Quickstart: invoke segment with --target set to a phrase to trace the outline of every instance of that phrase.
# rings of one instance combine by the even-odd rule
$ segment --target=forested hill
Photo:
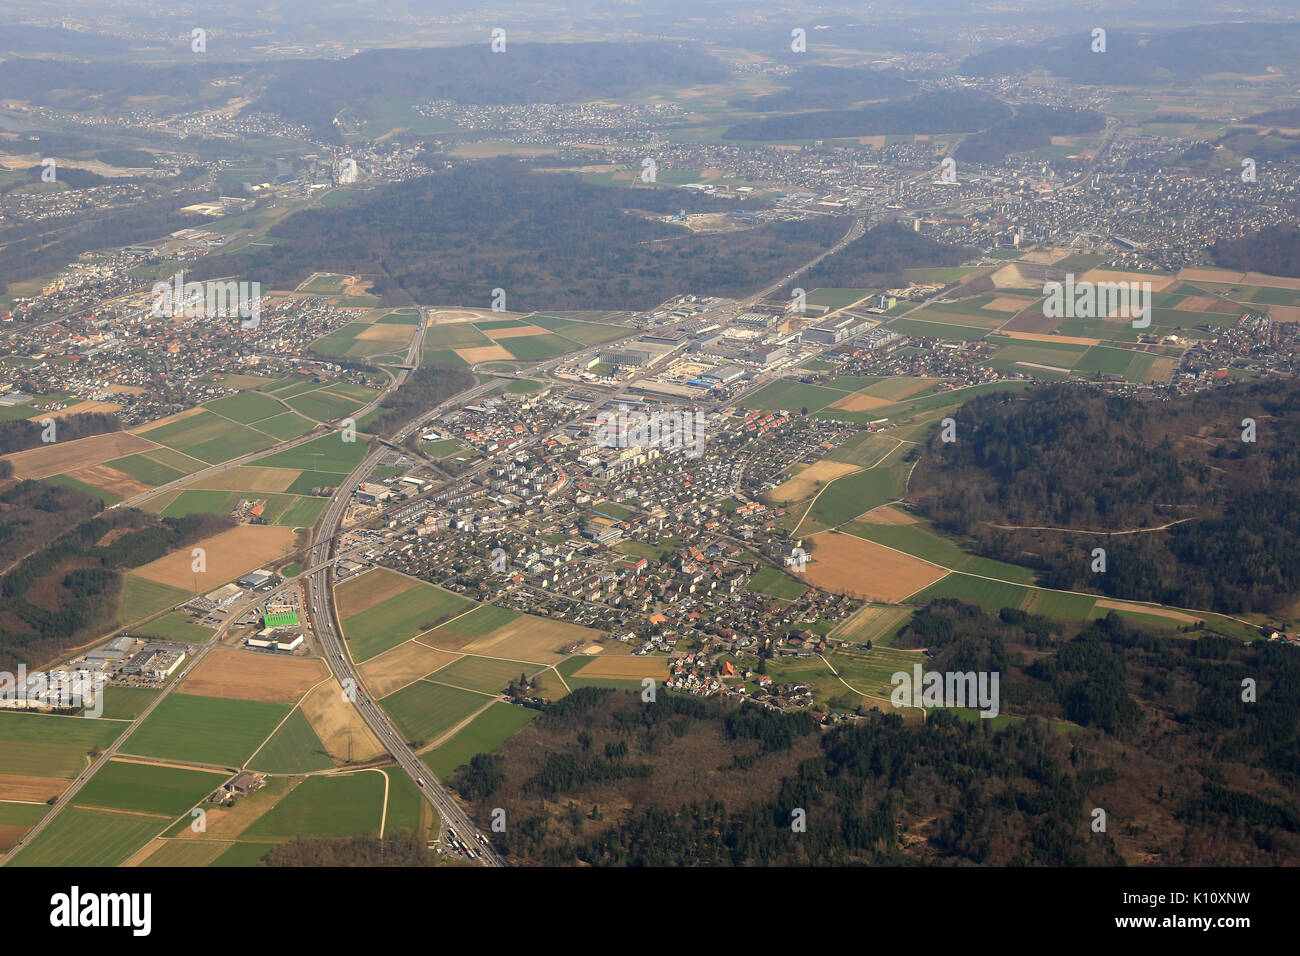
[[[342,142],[332,121],[345,106],[363,98],[396,98],[414,102],[445,99],[467,104],[516,105],[577,102],[636,93],[667,84],[686,86],[724,81],[727,72],[720,61],[696,46],[667,42],[514,43],[508,40],[506,53],[494,53],[487,42],[470,46],[427,49],[392,49],[368,51],[340,60],[288,61],[274,65],[274,75],[254,107],[306,125],[327,142]]]
[[[249,255],[208,257],[192,269],[197,278],[238,273],[271,288],[291,288],[315,270],[382,275],[373,288],[379,294],[399,292],[401,301],[490,303],[494,287],[505,289],[510,309],[645,309],[687,290],[701,294],[732,297],[751,293],[823,252],[844,234],[848,224],[830,216],[706,235],[661,220],[684,207],[689,214],[735,209],[735,203],[672,188],[655,189],[589,185],[573,174],[535,171],[511,159],[458,165],[425,178],[380,188],[342,207],[300,211],[270,229],[278,244]]]
[[[838,288],[901,287],[905,285],[904,268],[955,266],[974,255],[977,250],[948,244],[923,235],[892,220],[873,227],[833,256],[828,257],[798,277],[794,284],[808,289],[821,288]]]
[[[1186,84],[1215,73],[1257,75],[1296,60],[1300,23],[1217,23],[1164,31],[1107,30],[1105,52],[1094,52],[1092,30],[1083,29],[1038,43],[994,47],[964,59],[959,69],[963,75],[986,77],[1013,76],[1041,69],[1077,83],[1104,86]]]
[[[1105,116],[1097,111],[1050,107],[1032,104],[1018,106],[1015,116],[965,138],[954,154],[958,160],[981,163],[997,163],[1011,153],[1022,152],[1050,146],[1053,137],[1099,132],[1105,128]]]
[[[809,111],[746,121],[732,126],[723,134],[725,139],[767,141],[837,138],[891,134],[920,134],[954,132],[970,132],[982,130],[1010,116],[1012,111],[1001,101],[981,92],[964,90],[952,91],[941,90],[924,93],[911,97],[869,104],[858,109]]]
[[[492,838],[512,862],[539,865],[1062,865],[1294,863],[1300,856],[1299,764],[1300,710],[1286,691],[1300,676],[1300,654],[1273,643],[1151,635],[1115,617],[1072,626],[1010,609],[996,615],[955,601],[939,601],[918,612],[899,640],[935,650],[935,669],[999,669],[1003,720],[963,720],[947,709],[932,709],[924,725],[906,724],[897,716],[859,707],[864,718],[819,728],[805,711],[778,713],[759,706],[666,693],[646,705],[636,693],[584,688],[549,706],[495,754],[479,754],[451,777],[486,832],[494,807],[512,807],[510,827]],[[1123,823],[1100,835],[1089,830],[1091,808],[1101,806]],[[1259,680],[1259,704],[1240,703],[1241,676]],[[1204,762],[1211,746],[1233,765],[1229,775]],[[794,808],[807,811],[807,831],[791,831]]]
[[[1256,271],[1279,276],[1300,276],[1300,230],[1293,226],[1279,225],[1240,238],[1219,240],[1210,250],[1215,263],[1221,267],[1241,271]]]
[[[787,89],[759,96],[737,98],[729,101],[729,105],[746,110],[762,112],[819,109],[850,106],[862,102],[906,95],[916,91],[917,86],[893,71],[829,66],[808,66],[799,70],[784,80]]]
[[[1046,585],[1207,610],[1286,613],[1300,591],[1300,553],[1293,545],[1300,531],[1300,384],[1272,382],[1237,385],[1161,402],[1112,397],[1087,388],[1056,386],[978,397],[957,412],[957,441],[944,444],[937,435],[925,446],[909,484],[909,502],[948,531],[970,536],[983,554],[1038,567]],[[1107,550],[1107,571],[1091,571],[1091,550],[1097,546]],[[1256,421],[1256,442],[1243,441],[1243,419]],[[1163,528],[1134,534],[1105,533]]]

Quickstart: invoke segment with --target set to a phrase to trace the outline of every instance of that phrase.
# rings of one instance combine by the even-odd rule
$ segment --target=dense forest
[[[57,441],[64,442],[104,433],[121,430],[121,424],[115,414],[92,412],[59,417],[55,421],[55,433]],[[20,420],[0,422],[0,456],[40,446],[44,429],[40,421]]]
[[[1014,116],[965,138],[958,147],[953,156],[960,161],[988,164],[1000,162],[1009,154],[1028,151],[1050,146],[1052,137],[1100,132],[1105,128],[1105,116],[1099,112],[1026,104],[1018,107]]]
[[[336,866],[357,867],[417,867],[438,865],[439,859],[410,830],[400,829],[383,836],[319,837],[296,837],[275,846],[262,861],[260,865],[270,867],[332,867]]]
[[[1300,654],[1275,644],[1155,635],[1131,627],[1117,617],[1069,626],[1012,610],[997,614],[945,600],[919,612],[903,639],[935,647],[940,668],[1000,667],[1003,712],[1017,715],[992,723],[933,708],[923,725],[878,712],[820,730],[805,712],[782,714],[753,706],[667,694],[648,706],[634,693],[586,688],[555,702],[495,754],[480,754],[451,778],[486,830],[493,807],[510,807],[508,830],[493,841],[517,863],[539,865],[952,865],[1279,864],[1300,860],[1300,759],[1300,706],[1288,691],[1300,677]],[[1241,702],[1242,676],[1258,680],[1259,703]],[[1107,833],[1091,832],[1094,807],[1109,814]],[[806,811],[806,832],[793,832],[792,813]]]
[[[254,107],[303,124],[326,142],[342,143],[334,118],[345,106],[364,98],[396,98],[415,102],[445,99],[467,104],[502,105],[581,102],[636,93],[667,84],[679,86],[721,82],[727,76],[722,62],[694,45],[665,42],[508,43],[507,54],[494,54],[486,42],[470,46],[412,50],[392,49],[366,51],[341,60],[284,61],[273,66],[274,75]]]
[[[427,412],[452,396],[473,386],[475,382],[474,376],[466,369],[437,366],[421,367],[412,372],[406,381],[381,402],[382,411],[366,425],[366,429],[373,434],[386,435],[396,430],[403,424],[420,413]]]
[[[1230,386],[1162,402],[1113,397],[1085,388],[1056,386],[978,397],[956,413],[958,441],[944,444],[936,435],[923,449],[909,483],[908,502],[947,531],[969,537],[979,553],[1036,567],[1045,586],[1231,613],[1258,611],[1286,615],[1300,584],[1300,555],[1292,545],[1300,531],[1300,385],[1271,382]],[[1106,573],[1092,572],[1092,549],[1106,550]],[[1255,419],[1257,441],[1243,441],[1243,419]]]
[[[975,250],[947,244],[913,231],[893,220],[875,226],[834,255],[828,257],[798,277],[797,284],[804,288],[845,288],[900,287],[905,285],[903,269],[918,267],[944,267],[957,265],[974,254]]]
[[[0,496],[0,545],[18,561],[0,580],[0,669],[13,670],[20,662],[34,668],[72,647],[102,633],[116,620],[122,589],[122,571],[137,567],[231,526],[227,516],[199,515],[161,519],[132,508],[103,511],[55,534],[70,515],[90,510],[84,495],[38,481],[24,481]],[[58,516],[35,522],[21,513],[24,507],[41,512],[59,512]]]
[[[818,110],[745,121],[732,126],[723,135],[725,139],[761,141],[841,138],[891,134],[917,134],[978,131],[984,129],[1009,117],[1012,113],[1002,101],[974,90],[928,92],[906,98],[871,104],[853,110]]]
[[[1238,238],[1226,238],[1218,240],[1209,250],[1216,264],[1224,268],[1240,271],[1256,271],[1274,275],[1295,277],[1300,276],[1300,228],[1288,225],[1278,225]]]
[[[729,101],[729,105],[740,109],[758,112],[806,110],[844,107],[867,101],[903,96],[916,91],[917,86],[894,71],[830,66],[808,66],[783,79],[786,89],[758,96],[736,98]]]
[[[511,310],[608,308],[645,309],[685,290],[707,295],[738,296],[757,290],[774,274],[782,274],[823,252],[848,228],[834,217],[764,226],[708,236],[660,220],[684,207],[689,213],[735,209],[735,204],[677,189],[650,189],[586,185],[575,174],[536,172],[511,159],[461,165],[424,178],[378,189],[345,206],[298,212],[269,230],[279,243],[250,255],[207,257],[192,269],[196,278],[230,274],[245,275],[269,288],[291,288],[313,272],[323,270],[381,275],[373,287],[377,294],[426,302],[491,303],[493,288],[504,288]]]

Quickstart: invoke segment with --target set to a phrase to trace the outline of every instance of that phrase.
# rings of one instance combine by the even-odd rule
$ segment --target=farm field
[[[409,640],[361,663],[358,669],[365,685],[374,697],[383,697],[427,675],[457,659],[457,655],[449,651],[434,648],[415,640]]]
[[[959,572],[955,572],[912,596],[911,603],[924,604],[937,597],[949,597],[980,605],[993,612],[1005,607],[1021,609],[1028,598],[1031,588],[987,580]]]
[[[240,767],[290,711],[289,706],[262,701],[237,700],[173,693],[162,702],[139,728],[122,746],[122,752],[138,756],[233,767]]]
[[[156,814],[174,818],[190,810],[228,778],[228,774],[113,759],[98,771],[76,796],[74,805],[85,808],[117,810]]]
[[[329,670],[320,659],[287,657],[223,647],[212,649],[176,689],[176,693],[236,700],[251,700],[293,704],[311,688],[329,676]]]
[[[599,631],[557,620],[524,614],[508,624],[484,636],[467,635],[455,630],[455,621],[419,637],[420,642],[444,649],[490,657],[500,657],[543,665],[556,663],[567,656],[563,648],[572,644],[588,646],[603,634]]]
[[[883,605],[866,604],[850,617],[829,633],[837,640],[860,644],[866,644],[869,640],[873,644],[883,644],[903,622],[909,618],[913,611],[909,608]]]
[[[90,720],[68,716],[25,714],[9,711],[0,711],[0,774],[49,778],[74,778],[86,767],[88,751],[105,749],[126,728],[126,723],[107,719]],[[4,786],[4,777],[0,775],[0,792]]]
[[[383,699],[383,705],[407,740],[418,746],[434,742],[441,736],[493,700],[491,696],[480,693],[421,680]]]
[[[824,589],[883,603],[897,603],[917,591],[933,584],[947,573],[927,563],[849,534],[822,532],[804,541],[811,556],[803,575],[813,584]]]
[[[119,623],[124,625],[137,621],[183,602],[189,598],[192,592],[187,589],[138,576],[135,572],[129,572],[124,575],[122,600],[119,612]]]
[[[156,698],[158,691],[152,689],[123,687],[107,685],[101,695],[103,704],[102,717],[111,720],[134,720]]]
[[[17,856],[13,865],[27,867],[89,866],[104,867],[119,865],[165,827],[169,821],[167,817],[69,807],[62,812],[21,855]]]
[[[119,431],[63,442],[58,442],[2,456],[12,464],[15,478],[43,478],[101,464],[109,460],[149,451],[157,447],[156,443],[124,431]]]
[[[132,571],[130,576],[192,593],[203,592],[284,556],[291,548],[297,536],[292,528],[245,525],[235,527],[199,542],[206,554],[206,572],[197,576],[191,569],[193,560],[190,549],[177,550]]]
[[[323,836],[341,836],[377,833],[383,813],[386,777],[375,770],[347,774],[309,777],[246,829],[240,837],[250,840],[278,842],[300,835]]]
[[[841,527],[842,531],[886,546],[933,563],[945,569],[963,571],[1012,581],[1023,584],[1033,584],[1035,576],[1031,569],[977,556],[962,550],[956,543],[934,531],[929,522],[914,518],[896,506],[885,506]],[[907,522],[895,523],[898,517],[909,518]],[[880,520],[868,520],[879,515]]]
[[[431,585],[421,583],[362,611],[343,617],[341,623],[354,659],[363,662],[470,609],[474,602]]]
[[[386,751],[352,704],[344,700],[341,685],[332,680],[317,686],[305,696],[299,705],[319,740],[336,763],[342,764],[350,757],[356,761],[367,761],[383,755]]]
[[[352,577],[334,586],[334,596],[340,615],[353,615],[419,586],[418,580],[380,566]]]
[[[541,712],[537,710],[495,702],[444,743],[422,755],[422,760],[436,778],[444,781],[458,767],[465,764],[478,753],[492,752],[503,744]]]
[[[805,519],[806,523],[823,527],[834,527],[878,506],[902,497],[910,465],[899,459],[838,479],[824,488],[812,504]]]
[[[345,442],[341,434],[335,433],[320,436],[297,447],[276,453],[257,461],[260,466],[267,467],[330,472],[344,475],[350,473],[365,456],[366,446],[363,441]]]
[[[503,692],[511,680],[517,679],[522,674],[532,674],[538,670],[538,665],[523,662],[466,656],[428,675],[426,679],[438,683],[495,695]]]
[[[334,760],[302,710],[295,708],[259,751],[249,761],[249,766],[259,770],[276,773],[306,773],[334,768]]]
[[[26,833],[33,826],[44,816],[48,809],[44,804],[0,802],[0,855],[8,852]]]

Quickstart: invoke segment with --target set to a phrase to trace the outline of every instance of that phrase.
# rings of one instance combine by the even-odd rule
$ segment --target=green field
[[[104,689],[102,696],[102,717],[112,720],[134,720],[157,697],[158,691],[146,688],[133,688],[108,685]]]
[[[919,520],[913,524],[887,525],[855,520],[840,528],[845,532],[895,549],[952,570],[961,570],[980,575],[1008,580],[1023,584],[1033,584],[1035,576],[1031,569],[977,556],[964,551],[953,541],[937,533],[929,522]]]
[[[252,424],[278,415],[284,412],[283,407],[272,398],[257,392],[244,392],[236,395],[205,403],[204,407],[211,411],[242,424]]]
[[[570,351],[576,350],[577,345],[556,334],[521,336],[503,339],[498,343],[519,360],[546,359]]]
[[[290,839],[296,836],[341,836],[377,833],[384,807],[385,779],[384,774],[374,771],[364,771],[349,774],[308,777],[240,835],[242,839],[274,841]]]
[[[750,579],[747,586],[749,590],[765,594],[783,600],[792,601],[807,591],[807,587],[778,570],[769,566],[762,566]]]
[[[143,454],[137,454],[106,462],[107,466],[153,486],[163,485],[183,477],[190,472],[176,469],[163,464]]]
[[[454,628],[456,632],[476,637],[485,636],[521,617],[521,612],[506,608],[484,605],[456,619]]]
[[[258,422],[256,426],[258,430],[271,435],[280,441],[286,441],[300,436],[310,431],[315,427],[315,423],[293,412],[285,411],[283,413]]]
[[[982,606],[991,611],[997,611],[1005,607],[1020,609],[1028,599],[1031,589],[1022,586],[987,580],[962,573],[952,573],[909,598],[909,603],[924,604],[937,597],[953,598]]]
[[[140,756],[239,767],[260,745],[289,711],[288,705],[258,701],[247,701],[173,693],[160,704],[145,722],[123,745],[123,751]]]
[[[458,767],[467,763],[475,754],[494,751],[540,713],[536,710],[499,703],[490,706],[448,741],[424,755],[423,760],[435,777],[445,780]]]
[[[273,454],[257,462],[259,466],[349,474],[366,455],[366,443],[361,441],[345,442],[341,433],[333,433],[318,437],[297,447]]]
[[[806,520],[829,527],[834,527],[885,503],[896,500],[902,496],[906,479],[910,466],[900,460],[896,463],[866,470],[839,478],[827,485],[816,499]]]
[[[168,818],[68,807],[10,865],[23,866],[46,866],[109,867],[119,865],[164,828]]]
[[[74,778],[86,768],[88,751],[106,749],[125,729],[127,724],[115,720],[20,713],[0,710],[0,772],[16,775]]]
[[[420,680],[382,699],[384,706],[408,741],[430,743],[492,700],[488,695]]]
[[[190,596],[189,592],[127,573],[123,580],[122,602],[119,614],[119,623],[128,624],[150,616],[187,600]]]
[[[172,611],[172,613],[136,628],[134,634],[140,637],[159,637],[163,640],[176,641],[188,641],[192,644],[200,644],[212,637],[212,631],[190,622],[190,616],[183,611]]]
[[[257,866],[263,858],[276,846],[272,843],[245,842],[240,841],[233,844],[208,865],[215,867],[248,867]]]
[[[76,796],[75,805],[80,807],[129,811],[175,817],[189,811],[228,778],[228,774],[128,762],[115,759],[103,766]]]
[[[427,349],[446,349],[481,347],[492,345],[492,340],[482,333],[470,321],[430,327],[425,331],[423,346]]]
[[[510,681],[519,678],[521,674],[531,675],[538,670],[538,666],[530,663],[468,656],[443,667],[424,679],[493,695],[499,694],[505,690]]]
[[[250,766],[266,772],[295,774],[330,769],[336,765],[301,709],[295,709],[286,720],[249,762]]]
[[[430,585],[422,584],[356,614],[345,617],[341,623],[355,660],[362,662],[440,624],[473,607],[473,602]]]
[[[745,408],[761,410],[784,410],[797,412],[806,407],[811,413],[845,397],[847,393],[822,386],[808,385],[796,382],[780,381],[769,384],[744,400]]]

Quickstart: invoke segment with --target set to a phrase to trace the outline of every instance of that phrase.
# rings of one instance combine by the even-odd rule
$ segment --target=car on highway
[[[420,788],[424,788],[425,784],[422,778],[417,778],[417,784]]]

